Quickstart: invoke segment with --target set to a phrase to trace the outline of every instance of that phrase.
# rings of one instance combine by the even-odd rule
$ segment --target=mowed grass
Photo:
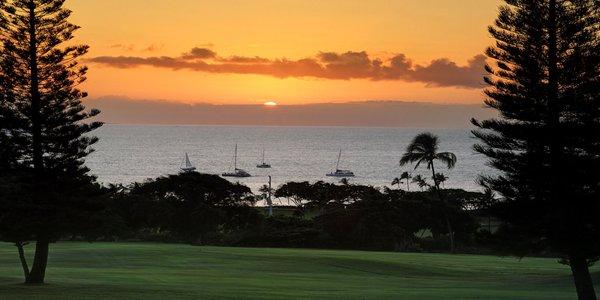
[[[521,260],[488,256],[319,250],[246,248],[200,247],[184,245],[136,243],[60,243],[52,245],[46,286],[26,286],[22,284],[22,274],[15,247],[4,242],[0,247],[0,299],[179,299],[373,299],[575,299],[575,294],[568,267],[558,264],[556,259],[529,258]],[[593,268],[596,285],[600,282],[599,268]]]

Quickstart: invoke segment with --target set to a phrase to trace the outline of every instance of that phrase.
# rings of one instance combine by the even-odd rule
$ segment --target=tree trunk
[[[32,0],[28,0],[28,15],[29,51],[28,55],[29,61],[29,82],[31,106],[32,149],[32,155],[34,174],[37,182],[43,180],[44,166],[42,138],[42,122],[40,114],[42,107],[39,85],[40,79],[39,77],[38,36],[37,37],[39,21],[35,11],[41,6]],[[49,239],[37,237],[36,248],[32,267],[26,279],[26,283],[31,284],[43,284],[44,280],[48,257],[49,245]],[[33,196],[35,201],[39,200],[41,191],[36,189]]]
[[[443,211],[446,223],[449,238],[450,242],[450,251],[453,255],[455,252],[455,247],[454,234],[449,216],[448,217],[447,207],[445,199],[443,199],[436,177],[435,169],[433,161],[429,164],[431,164],[431,168],[433,175],[434,187],[437,193],[439,199],[441,203],[444,207],[443,206]]]
[[[445,213],[445,217],[448,233],[450,241],[450,250],[451,254],[454,254],[455,252],[455,247],[454,234],[450,220],[447,214],[448,213]]]
[[[18,249],[19,257],[23,269],[25,280],[25,282],[28,282],[30,273],[25,254],[24,249],[25,243],[21,242],[18,242],[15,244]]]
[[[593,283],[589,270],[588,264],[585,258],[574,256],[569,257],[569,263],[571,268],[574,281],[578,297],[579,300],[597,300]]]
[[[430,163],[433,176],[432,178],[434,182],[434,186],[439,192],[439,185],[438,185],[436,176],[435,169],[433,161],[430,162]]]
[[[46,239],[41,239],[36,242],[36,248],[33,265],[28,277],[25,283],[32,284],[43,284],[44,282],[49,250],[49,241]]]

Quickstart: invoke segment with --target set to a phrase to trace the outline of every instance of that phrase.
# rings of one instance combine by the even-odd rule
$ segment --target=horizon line
[[[321,105],[367,104],[371,103],[376,104],[412,104],[448,106],[479,106],[485,108],[485,104],[483,100],[477,103],[449,102],[436,102],[432,100],[425,100],[421,101],[417,100],[358,100],[342,101],[338,102],[334,100],[329,102],[298,103],[286,104],[280,104],[276,99],[266,99],[261,101],[267,102],[274,101],[278,105],[269,107],[269,108],[302,106]],[[81,100],[84,101],[96,101],[111,100],[120,101],[143,102],[159,102],[163,103],[196,106],[235,106],[262,107],[266,105],[262,103],[214,103],[202,101],[196,102],[192,102],[184,100],[165,99],[155,98],[132,98],[127,96],[107,95],[106,96],[88,97]]]
[[[302,128],[347,128],[392,129],[421,129],[425,130],[432,129],[447,129],[451,130],[464,129],[469,129],[471,126],[462,127],[458,126],[454,127],[438,127],[416,126],[388,126],[376,125],[372,126],[366,125],[361,126],[353,125],[294,125],[290,124],[274,125],[250,124],[220,124],[208,123],[204,124],[200,123],[196,124],[184,123],[130,123],[108,122],[103,122],[104,125],[115,126],[153,126],[176,127],[257,127],[272,128],[279,127]]]

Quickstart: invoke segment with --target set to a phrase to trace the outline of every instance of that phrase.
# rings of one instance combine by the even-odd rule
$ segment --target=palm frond
[[[448,169],[454,168],[455,164],[456,166],[457,159],[456,155],[450,152],[444,152],[440,153],[437,153],[435,156],[436,159],[446,164]]]
[[[455,166],[457,159],[453,153],[447,152],[438,153],[439,143],[438,137],[429,132],[425,132],[416,136],[411,143],[407,146],[406,151],[400,159],[400,167],[410,163],[415,163],[415,171],[421,164],[426,163],[427,169],[432,169],[434,160],[439,160],[446,164],[448,168],[452,168]]]
[[[410,152],[406,152],[401,158],[400,162],[400,166],[403,166],[407,164],[414,163],[422,159],[423,155],[422,155],[418,153]]]

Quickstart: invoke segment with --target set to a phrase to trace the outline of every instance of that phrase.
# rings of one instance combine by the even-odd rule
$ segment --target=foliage
[[[407,148],[400,161],[401,166],[411,163],[415,164],[415,170],[422,164],[426,164],[427,169],[433,172],[434,185],[438,187],[440,182],[437,181],[434,164],[435,161],[439,161],[445,164],[449,169],[454,167],[457,161],[456,155],[450,152],[439,152],[439,138],[431,133],[425,132],[427,133],[422,133],[416,136]]]
[[[44,282],[49,246],[50,242],[67,234],[82,234],[88,230],[96,216],[104,211],[100,195],[102,191],[84,165],[84,159],[92,151],[91,147],[98,139],[88,134],[103,124],[89,120],[100,113],[96,110],[87,111],[81,100],[88,95],[77,88],[86,80],[87,68],[78,64],[78,59],[88,51],[87,45],[76,45],[69,41],[79,27],[68,22],[71,12],[63,7],[64,0],[7,0],[0,3],[0,110],[0,168],[3,184],[0,199],[3,209],[0,213],[0,228],[2,236],[17,243],[26,281],[35,284]],[[27,265],[22,245],[32,240],[36,241],[36,251],[31,271]]]
[[[293,198],[302,203],[303,207],[319,210],[315,220],[315,226],[324,231],[339,247],[399,250],[415,250],[417,241],[416,233],[427,228],[438,235],[446,225],[446,214],[451,221],[457,222],[457,230],[461,232],[463,237],[471,235],[477,228],[474,219],[465,209],[474,197],[479,197],[480,193],[461,192],[457,190],[444,191],[444,197],[447,201],[445,206],[439,205],[438,194],[434,191],[408,193],[403,191],[393,190],[386,190],[382,192],[372,187],[356,185],[338,185],[320,182],[312,184],[307,182],[301,183],[290,182],[281,186],[276,192],[276,196]]]
[[[429,187],[429,184],[425,178],[421,175],[417,175],[412,178],[412,182],[417,184],[421,190],[422,191],[425,189],[423,188]]]
[[[288,198],[293,199],[294,203],[301,208],[322,208],[331,203],[336,203],[343,204],[352,203],[366,194],[378,192],[375,188],[355,185],[345,184],[339,185],[319,181],[311,185],[309,182],[290,182],[283,185],[277,189],[274,196],[280,198]]]
[[[446,177],[440,173],[436,173],[435,166],[435,161],[439,161],[445,164],[449,170],[454,167],[457,161],[456,155],[450,152],[439,152],[439,141],[438,137],[429,132],[425,132],[416,136],[408,146],[400,161],[401,166],[411,163],[415,163],[415,171],[421,164],[425,163],[427,167],[432,173],[432,179],[434,183],[432,190],[437,196],[437,206],[441,209],[443,218],[446,224],[447,231],[450,242],[450,251],[454,253],[455,249],[454,232],[450,215],[451,206],[444,197],[444,195],[441,191],[440,184],[446,181]],[[417,183],[422,190],[428,185],[425,179],[420,176],[416,176],[413,180]]]
[[[472,243],[474,234],[478,227],[468,208],[482,194],[448,189],[446,197],[452,205],[443,210],[439,206],[434,191],[408,193],[400,190],[389,190],[381,191],[370,186],[334,184],[319,182],[313,184],[291,182],[283,185],[274,193],[282,197],[291,197],[302,203],[303,215],[282,215],[276,206],[274,216],[267,218],[264,208],[253,207],[253,199],[247,187],[231,183],[217,176],[195,173],[184,173],[126,186],[111,186],[112,201],[110,214],[122,227],[120,231],[113,227],[104,236],[124,240],[173,241],[197,244],[226,245],[368,249],[408,251],[423,250],[420,245],[421,237],[416,233],[427,230],[435,234],[434,240],[444,241],[444,213],[448,214],[457,227],[461,242]]]
[[[250,208],[254,201],[250,189],[237,183],[233,184],[219,176],[195,173],[185,173],[159,178],[142,183],[137,183],[127,188],[119,188],[114,192],[116,212],[134,232],[149,228],[161,232],[168,232],[172,239],[185,241],[193,243],[202,243],[219,232],[236,231],[245,229],[250,226],[259,222],[261,218],[257,210]]]
[[[578,294],[581,299],[596,299],[587,266],[600,256],[600,142],[600,29],[600,6],[596,0],[553,0],[537,1],[511,0],[501,7],[496,23],[488,29],[497,44],[486,51],[493,64],[486,66],[488,76],[484,79],[488,85],[486,105],[500,112],[500,118],[472,122],[478,129],[473,132],[480,141],[474,150],[487,156],[500,174],[483,178],[484,185],[497,193],[501,200],[494,208],[495,213],[504,220],[502,232],[512,234],[511,253],[521,256],[542,251],[559,252],[572,267]]]

